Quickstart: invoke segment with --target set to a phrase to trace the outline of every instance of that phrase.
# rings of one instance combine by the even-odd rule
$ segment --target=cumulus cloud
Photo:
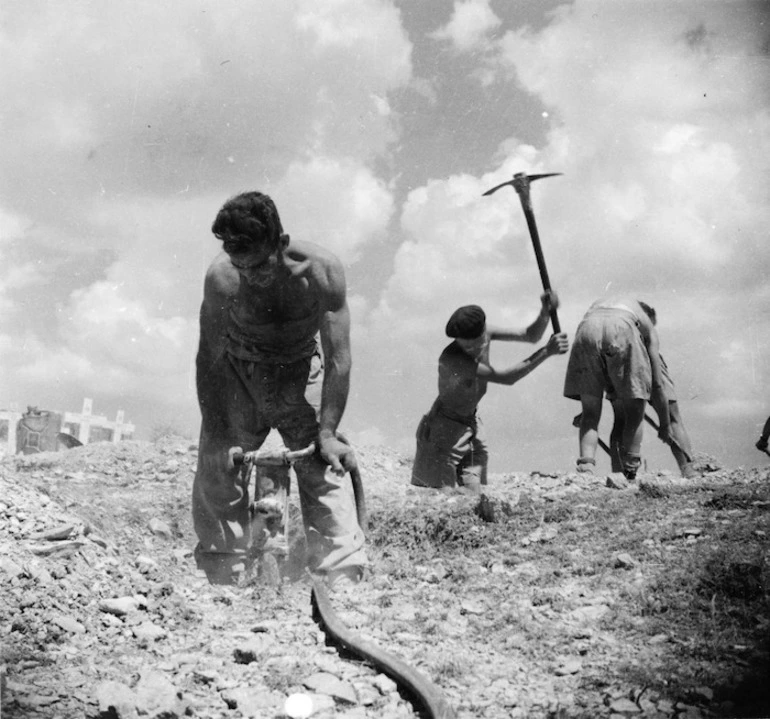
[[[437,39],[450,41],[458,51],[465,52],[480,48],[487,40],[489,34],[500,26],[501,21],[490,7],[489,0],[461,0],[454,3],[453,13],[448,23],[431,35]]]
[[[220,205],[239,190],[258,189],[274,194],[294,234],[318,241],[354,263],[367,244],[381,240],[393,211],[392,193],[371,168],[398,132],[388,93],[411,82],[411,47],[396,7],[384,0],[285,3],[274,0],[220,4],[208,0],[176,1],[160,5],[142,0],[128,8],[110,3],[63,8],[50,2],[6,8],[0,45],[5,103],[0,150],[0,226],[4,257],[10,238],[16,254],[0,279],[0,297],[4,307],[2,332],[27,339],[0,348],[7,374],[0,386],[0,398],[22,401],[32,385],[47,386],[52,397],[66,385],[80,391],[129,392],[174,403],[174,394],[190,394],[191,361],[197,339],[197,316],[206,266],[220,249],[209,228]],[[37,312],[24,315],[25,291],[36,281]]]
[[[536,270],[517,197],[499,193],[483,203],[476,201],[480,192],[518,172],[563,172],[563,176],[532,185],[532,199],[551,279],[562,298],[561,325],[572,333],[589,303],[607,291],[630,291],[651,301],[678,332],[664,331],[666,357],[679,369],[678,380],[698,402],[687,410],[697,417],[715,414],[729,395],[730,414],[755,411],[756,377],[768,374],[768,354],[740,336],[747,307],[753,306],[751,332],[770,335],[765,268],[770,260],[770,245],[759,245],[769,221],[766,199],[756,188],[766,186],[767,158],[756,153],[768,145],[768,79],[762,34],[746,4],[736,16],[733,4],[622,3],[620,7],[580,1],[559,8],[541,30],[525,26],[507,32],[487,54],[495,57],[497,92],[512,93],[518,84],[547,107],[551,127],[542,146],[533,148],[514,136],[500,145],[498,156],[483,181],[459,175],[427,183],[410,194],[400,218],[406,239],[396,256],[395,270],[380,304],[370,315],[373,325],[389,326],[412,347],[410,357],[431,370],[421,386],[416,379],[405,390],[429,399],[436,356],[442,345],[440,322],[449,309],[475,296],[507,320],[521,322],[538,291]],[[531,422],[546,436],[562,405],[556,359],[515,389],[526,396],[553,398]],[[500,412],[506,400],[487,397],[485,405]],[[469,21],[464,47],[472,46],[475,25]],[[515,361],[525,349],[500,358]],[[507,288],[514,301],[505,308]],[[440,33],[449,38],[451,22]]]
[[[344,262],[353,263],[358,259],[362,246],[383,237],[393,211],[394,202],[391,191],[366,166],[346,160],[341,160],[329,157],[318,157],[308,162],[295,162],[290,165],[276,195],[285,231],[294,237],[315,242],[340,255]]]

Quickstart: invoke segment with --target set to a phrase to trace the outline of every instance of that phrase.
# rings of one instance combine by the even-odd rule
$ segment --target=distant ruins
[[[131,439],[135,430],[134,424],[125,422],[123,409],[118,411],[115,421],[108,420],[106,416],[94,415],[92,399],[85,397],[81,413],[43,410],[30,405],[24,413],[16,409],[0,410],[0,454],[32,454],[45,451],[56,451],[94,442],[111,442],[116,443],[124,439]]]

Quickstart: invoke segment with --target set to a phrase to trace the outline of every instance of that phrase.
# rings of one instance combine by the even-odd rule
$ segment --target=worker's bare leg
[[[579,443],[580,455],[577,461],[577,468],[579,472],[592,472],[595,465],[595,457],[599,439],[598,430],[599,422],[601,418],[603,397],[584,394],[581,397],[582,413],[579,431]]]
[[[622,443],[621,460],[623,472],[628,479],[634,479],[641,463],[641,447],[643,435],[643,422],[647,402],[643,399],[634,398],[619,400],[623,410],[624,425],[622,435]]]
[[[465,456],[458,466],[458,483],[467,489],[476,492],[481,492],[482,486],[487,485],[488,450],[485,441],[476,435],[471,441],[471,449]]]

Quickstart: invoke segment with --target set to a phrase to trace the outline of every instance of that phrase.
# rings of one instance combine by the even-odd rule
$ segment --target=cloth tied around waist
[[[232,356],[240,360],[260,364],[290,364],[311,357],[319,351],[318,334],[302,337],[293,343],[276,345],[232,327],[228,331],[228,340],[227,352]]]

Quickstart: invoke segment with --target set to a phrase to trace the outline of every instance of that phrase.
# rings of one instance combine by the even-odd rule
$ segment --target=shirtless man
[[[580,456],[577,461],[578,472],[593,472],[598,441],[598,427],[601,416],[604,393],[612,395],[623,415],[624,421],[620,450],[622,471],[628,479],[635,479],[641,460],[641,445],[646,404],[649,400],[659,416],[659,437],[668,443],[670,418],[661,366],[658,335],[654,323],[637,300],[625,295],[615,295],[598,300],[592,304],[577,329],[567,369],[563,396],[581,401],[582,409],[579,433]]]
[[[343,474],[357,466],[352,449],[337,438],[336,432],[348,398],[351,363],[349,332],[350,322],[343,267],[337,257],[313,243],[291,241],[284,232],[273,200],[260,192],[247,192],[229,199],[218,213],[211,230],[224,246],[207,271],[200,317],[200,341],[197,359],[197,390],[202,419],[198,466],[193,486],[192,511],[197,536],[196,561],[212,583],[233,583],[244,569],[249,537],[249,483],[241,471],[228,465],[228,450],[235,445],[248,452],[258,449],[274,427],[290,450],[302,449],[315,440],[319,450],[312,459],[295,464],[308,548],[308,568],[332,581],[341,576],[359,579],[366,563],[363,532],[357,521],[353,496]]]
[[[556,293],[548,292],[541,297],[542,307],[537,319],[524,330],[498,328],[487,325],[485,312],[477,305],[462,306],[451,315],[446,327],[446,335],[455,339],[443,351],[439,359],[438,396],[428,414],[422,417],[416,434],[417,446],[411,481],[413,485],[432,488],[453,487],[459,484],[476,492],[487,483],[487,467],[488,457],[486,444],[480,436],[476,414],[477,406],[487,390],[488,382],[512,385],[524,377],[551,355],[567,353],[569,347],[566,333],[553,334],[545,346],[523,361],[506,369],[495,369],[490,362],[490,344],[491,340],[533,342],[540,340],[548,324],[551,309],[559,308]]]

